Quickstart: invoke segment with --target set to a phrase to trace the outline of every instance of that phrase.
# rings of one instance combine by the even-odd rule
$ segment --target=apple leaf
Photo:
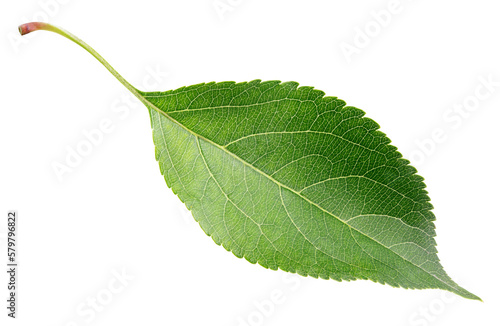
[[[455,283],[445,272],[438,259],[435,240],[434,217],[423,180],[396,149],[374,121],[364,116],[364,112],[311,87],[300,87],[294,82],[267,81],[204,83],[165,92],[142,92],[132,86],[89,46],[68,32],[45,23],[31,23],[19,26],[22,34],[42,29],[58,33],[72,40],[90,52],[149,109],[157,160],[167,184],[186,205],[207,235],[238,257],[274,270],[278,269],[307,276],[338,280],[367,279],[396,287],[415,289],[435,288],[447,290],[469,299],[481,299]]]

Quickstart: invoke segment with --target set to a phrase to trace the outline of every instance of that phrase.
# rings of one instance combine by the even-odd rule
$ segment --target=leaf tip
[[[456,294],[464,298],[472,300],[476,300],[482,302],[484,302],[480,297],[468,291],[461,287],[460,287],[453,289],[451,292]]]
[[[479,297],[478,296],[471,293],[472,294],[468,297],[467,297],[468,299],[480,301],[482,303],[484,303],[484,301]]]

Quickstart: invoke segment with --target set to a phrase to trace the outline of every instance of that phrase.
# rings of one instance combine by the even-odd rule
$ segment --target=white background
[[[326,1],[202,0],[179,1],[26,0],[2,2],[0,9],[0,165],[1,260],[4,267],[6,215],[8,209],[19,210],[19,318],[14,321],[6,317],[6,272],[0,276],[1,325],[75,326],[80,325],[404,325],[499,325],[498,243],[500,178],[498,172],[500,80],[499,3],[492,1],[399,1]],[[342,282],[319,280],[268,270],[235,257],[208,238],[164,182],[156,162],[147,110],[136,101],[128,105],[129,93],[85,51],[54,33],[36,32],[23,39],[16,33],[19,23],[45,19],[76,34],[100,52],[124,77],[141,90],[165,90],[206,81],[291,80],[315,87],[366,111],[424,176],[435,208],[439,256],[447,272],[462,286],[481,297],[485,303],[467,300],[440,290],[404,290],[367,281]],[[114,127],[74,168],[59,179],[53,169],[54,163],[66,164],[66,155],[86,140],[83,132],[97,129],[104,119]],[[478,101],[475,93],[483,78],[498,83]],[[382,26],[372,13],[393,11]],[[453,108],[465,102],[473,110],[461,116]],[[87,305],[89,298],[97,298],[98,311]],[[222,15],[213,5],[230,6]],[[356,54],[344,55],[348,43]],[[132,278],[120,283],[116,273]],[[443,134],[437,141],[429,141],[434,133]],[[371,36],[360,36],[366,28]],[[150,70],[161,70],[152,77]],[[265,306],[264,314],[256,306]]]

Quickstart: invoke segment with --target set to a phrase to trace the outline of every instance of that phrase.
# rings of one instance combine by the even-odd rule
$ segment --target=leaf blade
[[[192,135],[192,144],[198,152],[187,157],[201,157],[201,166],[205,171],[206,183],[211,194],[221,194],[196,205],[196,198],[205,198],[206,192],[184,197],[181,189],[173,189],[186,204],[207,234],[237,256],[271,269],[280,269],[305,275],[339,280],[370,279],[377,282],[408,288],[442,288],[471,299],[480,299],[459,286],[449,278],[440,265],[435,250],[433,217],[422,180],[389,142],[383,133],[377,131],[379,125],[364,117],[364,112],[347,106],[348,119],[362,119],[366,129],[383,138],[375,147],[386,148],[384,153],[407,168],[406,181],[418,185],[416,189],[400,196],[421,206],[420,210],[426,214],[424,219],[399,218],[388,214],[344,214],[344,218],[337,216],[329,209],[315,203],[324,200],[325,189],[334,187],[323,183],[334,182],[333,177],[316,183],[312,179],[299,191],[296,184],[283,184],[283,180],[291,183],[291,178],[282,177],[282,181],[272,178],[283,173],[284,166],[294,164],[294,158],[290,157],[279,165],[271,167],[276,158],[265,159],[256,151],[266,141],[256,141],[250,138],[261,137],[274,146],[285,138],[288,143],[285,134],[321,134],[317,143],[324,141],[324,135],[332,133],[309,130],[287,130],[292,124],[281,124],[284,131],[272,133],[281,140],[268,140],[272,132],[249,133],[248,126],[239,127],[233,122],[238,120],[228,112],[250,107],[287,112],[293,105],[278,105],[283,100],[293,101],[297,91],[304,102],[326,101],[336,114],[346,108],[341,100],[323,97],[324,93],[308,88],[298,88],[296,83],[263,82],[255,81],[248,83],[219,83],[201,84],[163,93],[142,93],[157,114],[156,127],[160,119],[165,119]],[[367,146],[337,135],[333,136],[363,151],[374,151],[373,145]],[[396,192],[385,183],[363,175],[344,178],[363,179]],[[212,103],[217,96],[233,101],[240,96],[240,105]],[[322,214],[326,229],[336,229],[334,236],[322,233],[322,226],[316,222]],[[293,217],[291,212],[316,210],[308,219],[298,216]],[[266,203],[260,207],[255,196],[248,196],[252,192],[265,195]],[[276,216],[258,221],[255,217],[270,216],[265,207],[272,207]],[[324,111],[309,121],[312,125],[325,123],[324,119],[317,119]],[[156,148],[166,147],[169,137],[160,137],[165,143],[155,143]],[[246,179],[245,191],[232,185]],[[330,248],[337,238],[342,239],[339,250]],[[286,235],[295,241],[281,241],[273,238]],[[403,237],[413,232],[414,241],[402,241]],[[377,227],[375,220],[391,226],[390,228]],[[264,84],[259,96],[251,92]],[[224,162],[220,155],[226,155],[234,161]],[[200,115],[204,110],[211,111],[209,117]],[[170,187],[173,178],[166,175],[165,178]],[[391,232],[390,229],[403,229],[405,233]],[[260,242],[252,241],[252,237],[264,237]],[[389,241],[399,234],[400,242]],[[257,125],[258,114],[251,122]],[[280,125],[271,119],[270,126]],[[269,86],[286,89],[269,90]],[[233,175],[229,178],[225,177],[229,170]],[[206,211],[216,212],[208,217]],[[253,115],[246,110],[245,117]],[[213,101],[207,107],[206,100]],[[374,189],[364,186],[358,189]],[[340,254],[349,248],[348,254]],[[280,122],[289,121],[288,116]],[[155,130],[155,122],[152,118],[152,125]],[[320,185],[327,188],[317,190]],[[261,189],[272,189],[271,193]],[[234,171],[248,171],[238,174]],[[302,252],[291,250],[301,248]],[[313,141],[309,135],[305,139]],[[294,207],[290,212],[286,207]],[[377,196],[384,194],[379,190]]]

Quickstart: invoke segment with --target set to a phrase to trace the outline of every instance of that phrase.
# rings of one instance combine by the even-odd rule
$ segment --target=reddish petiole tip
[[[49,30],[51,26],[51,25],[48,24],[43,22],[31,22],[29,23],[23,24],[18,27],[20,34],[23,35],[27,34],[33,31],[42,30]]]

